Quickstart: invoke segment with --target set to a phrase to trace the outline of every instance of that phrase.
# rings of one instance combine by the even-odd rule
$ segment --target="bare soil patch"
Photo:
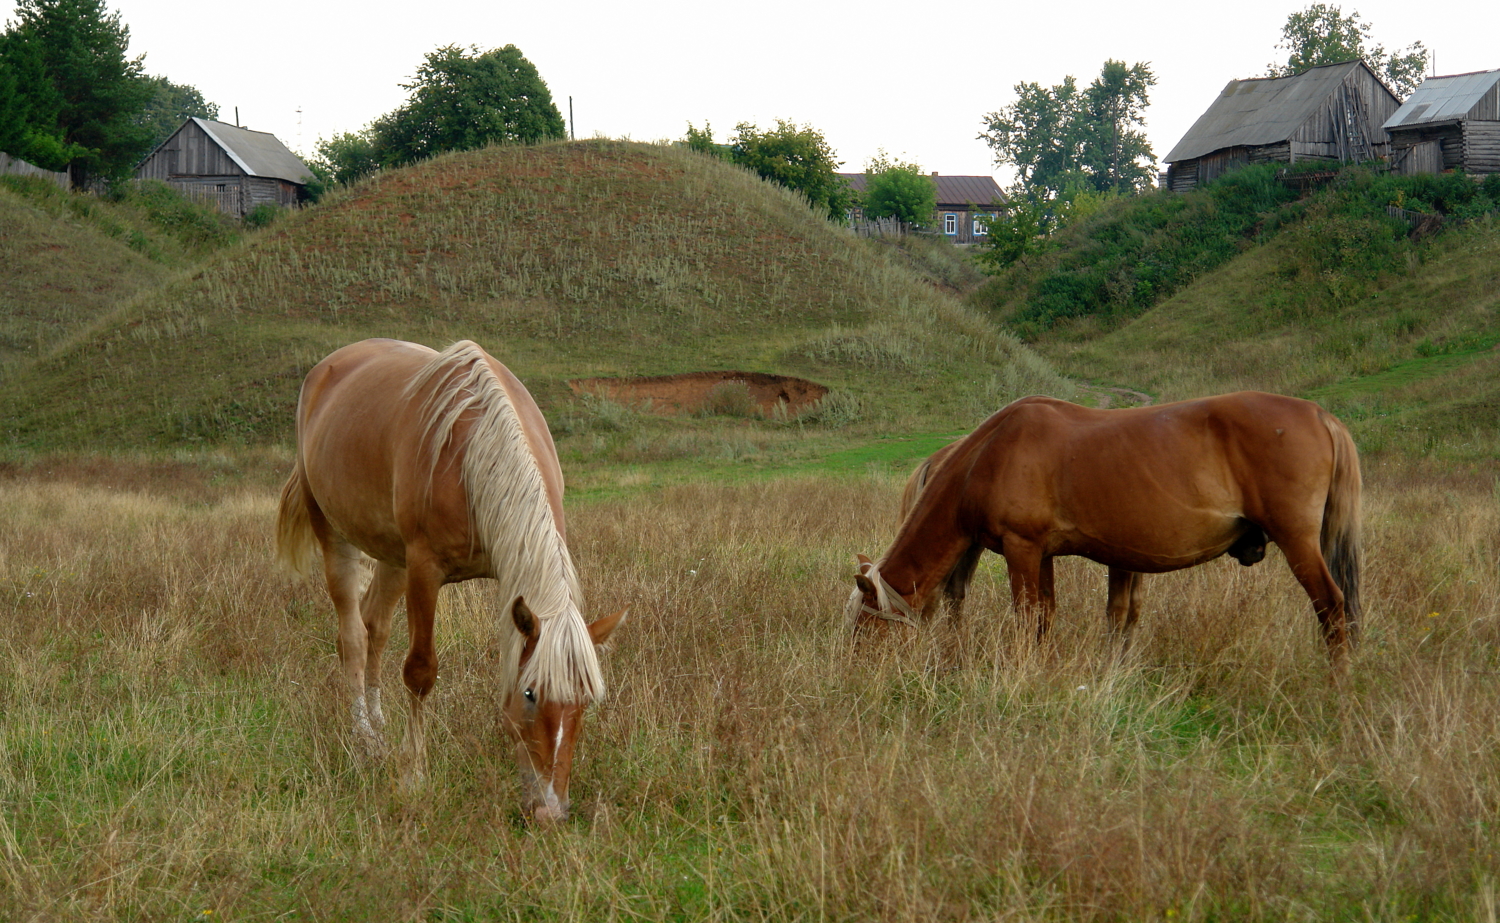
[[[591,393],[612,401],[652,412],[671,414],[691,413],[733,406],[738,401],[746,402],[761,413],[771,413],[781,404],[786,412],[795,413],[815,404],[827,394],[830,389],[818,383],[790,376],[738,371],[702,371],[663,376],[626,378],[591,378],[570,380],[569,385],[576,394]]]

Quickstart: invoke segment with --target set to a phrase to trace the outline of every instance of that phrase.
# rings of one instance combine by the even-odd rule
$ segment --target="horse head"
[[[903,596],[891,587],[880,574],[877,565],[865,555],[856,554],[858,570],[855,576],[855,587],[845,608],[845,624],[854,637],[876,626],[889,626],[893,623],[900,623],[914,629],[918,627],[915,611]]]
[[[522,783],[522,804],[525,815],[540,822],[564,821],[569,811],[568,789],[574,745],[582,726],[583,715],[589,700],[582,690],[549,689],[539,684],[518,681],[507,693],[503,709],[505,725],[516,741],[516,759]],[[518,677],[523,676],[528,662],[536,653],[541,637],[540,621],[527,606],[523,598],[517,597],[511,608],[512,619],[523,640]],[[588,638],[596,646],[602,645],[623,620],[629,607],[611,615],[602,617],[587,626]]]

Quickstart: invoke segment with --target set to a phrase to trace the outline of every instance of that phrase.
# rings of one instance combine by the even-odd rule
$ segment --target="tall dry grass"
[[[1007,611],[1003,566],[987,557],[962,624],[938,626],[917,641],[849,652],[838,625],[856,550],[877,554],[892,535],[898,480],[793,478],[734,486],[686,485],[572,507],[569,535],[594,611],[634,606],[604,662],[611,696],[588,717],[573,786],[575,819],[544,833],[520,823],[514,774],[498,727],[492,656],[493,601],[478,584],[446,590],[439,617],[440,679],[431,710],[430,785],[416,798],[396,794],[398,767],[355,764],[335,674],[332,615],[321,586],[288,579],[270,566],[271,489],[204,486],[184,497],[157,478],[61,481],[36,470],[0,482],[0,675],[0,918],[11,920],[311,919],[1076,920],[1494,919],[1500,867],[1494,844],[1500,801],[1497,581],[1500,500],[1490,477],[1393,464],[1367,466],[1365,636],[1347,692],[1332,686],[1309,606],[1275,553],[1250,570],[1228,561],[1148,580],[1148,608],[1133,656],[1117,664],[1102,630],[1103,568],[1071,559],[1060,566],[1056,632],[1039,646]],[[394,739],[402,719],[398,653],[387,661]]]

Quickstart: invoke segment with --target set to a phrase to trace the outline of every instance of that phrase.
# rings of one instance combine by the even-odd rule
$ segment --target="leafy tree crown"
[[[1422,82],[1430,56],[1422,42],[1418,41],[1397,52],[1388,54],[1382,45],[1372,42],[1372,26],[1363,20],[1356,10],[1345,16],[1339,6],[1316,2],[1303,10],[1289,15],[1283,27],[1281,40],[1275,47],[1287,53],[1284,63],[1271,63],[1266,74],[1273,77],[1296,75],[1311,67],[1363,59],[1398,97],[1406,97]]]

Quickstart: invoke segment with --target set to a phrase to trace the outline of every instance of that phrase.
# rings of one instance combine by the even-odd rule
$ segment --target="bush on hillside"
[[[1336,306],[1363,295],[1384,276],[1403,272],[1414,246],[1409,223],[1388,213],[1388,206],[1459,219],[1473,218],[1500,209],[1500,177],[1479,183],[1461,174],[1410,176],[1378,175],[1363,167],[1345,168],[1333,182],[1301,198],[1294,185],[1283,181],[1284,175],[1328,168],[1315,162],[1292,168],[1271,164],[1243,167],[1204,187],[1182,194],[1160,191],[1115,202],[1059,235],[1053,257],[1029,272],[1023,265],[1013,269],[1009,288],[1026,290],[1021,305],[1009,320],[1022,335],[1034,335],[1065,319],[1092,317],[1113,320],[1137,316],[1202,275],[1226,263],[1241,252],[1280,233],[1292,234],[1294,262],[1288,269],[1290,276],[1320,279]]]
[[[173,238],[189,251],[206,252],[226,245],[239,238],[235,222],[211,205],[191,198],[160,181],[147,180],[117,184],[112,190],[110,197],[113,201],[137,208],[143,212],[151,224]]]

